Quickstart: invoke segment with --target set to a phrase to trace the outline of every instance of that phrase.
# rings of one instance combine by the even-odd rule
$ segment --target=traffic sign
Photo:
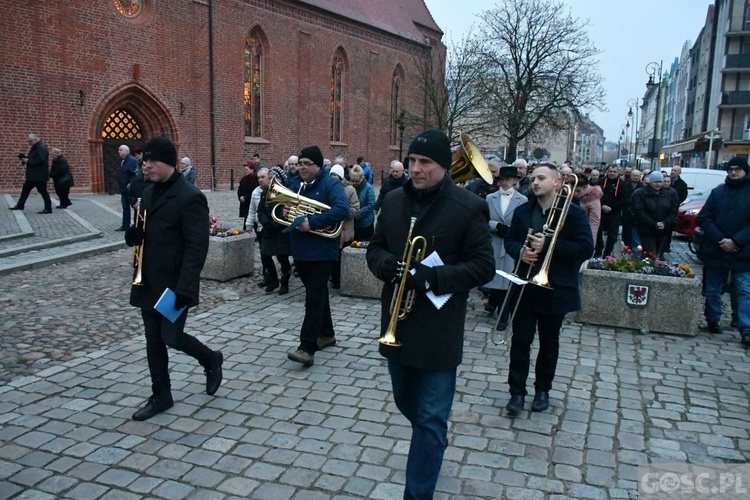
[[[628,155],[629,152],[628,149],[623,148],[620,153],[621,153],[621,156],[625,156]]]

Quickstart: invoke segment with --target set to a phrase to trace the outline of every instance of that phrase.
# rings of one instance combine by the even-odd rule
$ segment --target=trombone
[[[527,283],[552,290],[549,282],[549,270],[553,253],[573,200],[573,195],[578,183],[576,175],[566,175],[561,186],[556,194],[541,233],[550,240],[547,250],[539,271],[532,278],[531,276],[534,265],[528,265],[526,276],[522,278],[525,283],[521,285],[517,285],[511,281],[493,329],[493,343],[510,346],[513,332],[512,325]],[[506,308],[511,311],[504,338],[499,342],[494,341],[494,336],[502,316],[506,312]],[[533,228],[529,228],[524,246],[530,249],[530,237],[534,232]],[[518,278],[521,261],[520,255],[512,276]],[[511,291],[513,285],[521,287],[515,297],[513,299]]]
[[[133,247],[133,251],[132,264],[134,268],[134,274],[131,285],[144,286],[142,273],[143,261],[143,257],[144,241]],[[138,209],[136,211],[134,222],[134,227],[142,229],[145,237],[146,223],[146,210],[141,208],[141,198],[137,198]]]

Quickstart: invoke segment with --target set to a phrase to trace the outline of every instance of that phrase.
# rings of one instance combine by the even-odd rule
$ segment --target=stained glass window
[[[331,100],[330,104],[331,120],[331,141],[341,142],[343,136],[342,101],[343,93],[342,89],[343,85],[344,63],[342,55],[338,51],[333,60],[331,82]]]
[[[142,0],[114,0],[114,5],[117,11],[122,15],[126,17],[135,17],[141,12],[142,8]]]
[[[263,63],[263,52],[260,37],[256,31],[252,31],[248,36],[246,40],[244,55],[244,96],[245,118],[245,135],[249,137],[262,137],[262,85]]]
[[[141,140],[143,137],[139,126],[135,118],[126,111],[121,109],[115,111],[108,117],[103,126],[101,135],[103,139]]]
[[[390,133],[389,144],[396,145],[398,141],[399,112],[402,108],[401,103],[401,86],[403,78],[401,68],[397,67],[394,71],[392,78],[391,101],[391,108]]]

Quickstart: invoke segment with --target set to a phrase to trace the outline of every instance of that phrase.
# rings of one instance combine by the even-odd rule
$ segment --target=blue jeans
[[[128,197],[127,193],[121,193],[122,218],[122,225],[121,227],[126,229],[130,227],[131,213],[131,208]]]
[[[406,470],[405,499],[432,499],[447,444],[447,425],[454,397],[456,380],[456,369],[441,371],[424,370],[405,366],[389,360],[388,366],[392,382],[395,403],[403,415],[410,421],[412,428],[412,436]]]
[[[723,288],[727,282],[729,271],[728,269],[720,267],[704,267],[705,289],[704,293],[705,299],[705,306],[704,313],[706,321],[710,323],[717,323],[721,320]],[[732,271],[732,277],[737,296],[739,328],[741,334],[750,333],[750,272]]]

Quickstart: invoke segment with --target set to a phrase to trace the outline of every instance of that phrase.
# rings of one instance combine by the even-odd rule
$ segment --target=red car
[[[696,227],[696,220],[697,216],[703,207],[706,199],[686,203],[680,206],[678,210],[677,217],[673,231],[692,237]]]

